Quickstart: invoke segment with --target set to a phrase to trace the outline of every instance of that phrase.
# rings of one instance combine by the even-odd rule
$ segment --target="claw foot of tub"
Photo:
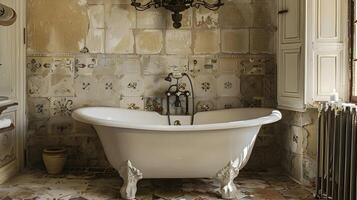
[[[217,173],[215,178],[220,182],[221,186],[220,192],[223,199],[232,199],[236,198],[237,192],[237,188],[233,181],[238,176],[239,172],[239,166],[235,163],[237,162],[230,161],[224,168]]]
[[[123,185],[120,190],[121,196],[124,199],[130,200],[135,199],[136,194],[137,190],[137,183],[141,178],[142,180],[143,176],[141,172],[132,165],[131,161],[127,160],[121,167],[120,166],[119,173],[123,180]]]

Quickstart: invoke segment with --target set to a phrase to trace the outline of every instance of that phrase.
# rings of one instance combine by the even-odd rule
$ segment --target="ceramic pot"
[[[47,170],[48,174],[53,174],[53,175],[61,173],[64,167],[66,160],[67,155],[66,153],[66,149],[64,148],[46,148],[45,150],[44,148],[42,155],[43,161]]]

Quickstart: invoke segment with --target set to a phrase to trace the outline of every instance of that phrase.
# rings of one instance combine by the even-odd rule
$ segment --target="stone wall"
[[[162,78],[173,70],[188,72],[193,79],[196,97],[196,109],[200,111],[238,107],[259,106],[274,107],[276,103],[276,60],[275,56],[276,0],[225,0],[226,5],[216,12],[203,9],[190,9],[184,13],[182,29],[173,30],[170,15],[166,10],[156,9],[139,12],[129,5],[129,0],[63,0],[59,1],[37,0],[29,0],[27,11],[28,15],[27,34],[27,83],[29,125],[27,139],[27,166],[32,167],[42,166],[41,151],[45,146],[67,146],[69,153],[68,167],[75,168],[87,167],[100,168],[108,167],[101,145],[94,130],[90,126],[75,122],[69,116],[75,108],[86,106],[113,106],[134,109],[156,111],[165,114],[164,98],[163,94],[169,85]],[[249,166],[253,168],[263,168],[275,166],[280,162],[279,146],[275,129],[273,125],[265,127],[259,137]],[[182,81],[180,86],[187,87],[189,83]],[[177,114],[182,113],[182,109],[176,109]]]
[[[282,111],[283,117],[282,121],[277,125],[279,128],[283,147],[282,158],[281,162],[284,169],[288,174],[292,178],[301,183],[305,185],[314,185],[316,176],[317,160],[317,136],[318,116],[317,109],[311,109],[306,112]]]

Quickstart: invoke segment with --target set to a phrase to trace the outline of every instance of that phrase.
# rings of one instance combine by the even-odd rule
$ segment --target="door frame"
[[[17,151],[18,165],[20,172],[25,166],[25,154],[27,126],[26,107],[27,103],[26,102],[26,6],[27,0],[15,0],[15,8],[14,8],[17,13],[16,29],[14,37],[15,42],[16,54],[16,60],[15,77],[16,83],[14,87],[16,92],[16,97],[15,101],[18,103],[17,114],[17,125],[16,132],[18,136],[17,147]]]
[[[25,35],[26,31],[26,0],[11,0],[12,4],[10,6],[17,12],[17,19],[13,25],[4,28],[9,28],[9,35],[7,35],[5,39],[9,41],[8,46],[9,55],[6,56],[10,59],[11,67],[10,65],[11,87],[10,104],[16,103],[18,106],[12,106],[5,111],[5,113],[10,112],[14,112],[15,121],[16,153],[16,160],[1,168],[0,182],[3,182],[23,169],[25,165],[25,141],[27,129],[26,106],[26,39]]]

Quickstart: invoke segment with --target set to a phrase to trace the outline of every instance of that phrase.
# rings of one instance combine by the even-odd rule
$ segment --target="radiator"
[[[316,198],[321,199],[346,200],[356,200],[357,195],[356,190],[357,169],[356,165],[357,153],[357,119],[356,106],[352,104],[341,104],[325,103],[327,104],[320,104],[318,122],[318,141],[317,162],[318,164],[316,186]]]

